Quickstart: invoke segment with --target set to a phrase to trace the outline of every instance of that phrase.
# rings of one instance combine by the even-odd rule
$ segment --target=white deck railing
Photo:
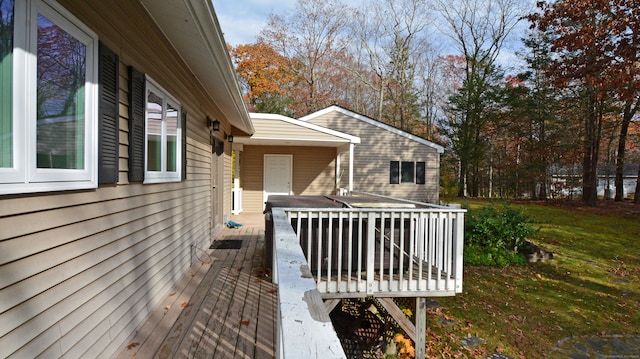
[[[273,282],[278,284],[278,309],[276,358],[346,358],[345,354],[316,286],[297,238],[283,210],[276,208],[271,213],[273,224]]]
[[[267,229],[273,236],[273,281],[278,284],[278,301],[277,358],[345,358],[344,351],[329,318],[323,299],[373,296],[380,297],[408,297],[451,296],[462,291],[463,261],[464,209],[429,205],[405,201],[401,208],[272,208],[270,214],[273,227]],[[416,345],[416,354],[424,355],[424,336],[416,334],[424,331],[426,314],[423,307],[417,305],[416,324],[412,331]],[[393,317],[402,322],[408,322],[403,314]],[[409,330],[414,324],[404,323]]]
[[[354,208],[311,209],[303,208],[285,208],[289,221],[292,225],[320,292],[324,298],[336,298],[369,296],[390,297],[417,297],[454,295],[462,291],[463,269],[463,239],[465,210],[434,206],[434,208],[388,209]]]

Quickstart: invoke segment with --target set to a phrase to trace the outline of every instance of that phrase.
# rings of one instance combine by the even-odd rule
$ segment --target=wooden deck
[[[224,229],[215,240],[242,241],[241,249],[195,249],[200,260],[193,265],[189,275],[176,286],[155,310],[145,325],[125,345],[118,358],[275,358],[277,289],[265,275],[263,263],[264,243],[264,222],[259,219],[246,218],[245,224],[240,216],[231,219],[244,224],[240,229]]]

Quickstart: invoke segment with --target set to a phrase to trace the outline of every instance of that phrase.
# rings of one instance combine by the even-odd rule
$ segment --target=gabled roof
[[[266,145],[271,146],[275,145],[294,146],[339,147],[348,144],[359,144],[361,138],[347,134],[277,114],[250,113],[250,117],[255,128],[255,133],[250,137],[244,137],[234,136],[234,142],[237,143],[257,145]]]
[[[317,117],[325,115],[332,112],[337,112],[380,128],[398,135],[402,136],[419,143],[436,149],[439,153],[443,153],[445,148],[441,146],[425,139],[411,134],[407,132],[362,115],[351,111],[336,105],[334,105],[300,118],[299,120],[305,122]]]
[[[139,0],[195,76],[194,80],[199,82],[233,126],[248,134],[252,134],[254,129],[243,101],[240,89],[223,34],[215,14],[211,0],[177,0],[171,1]]]

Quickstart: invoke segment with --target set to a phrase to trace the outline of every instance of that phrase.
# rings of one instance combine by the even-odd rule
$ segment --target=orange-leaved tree
[[[640,0],[566,0],[554,2],[538,2],[541,12],[528,16],[534,26],[549,34],[551,39],[552,50],[556,55],[551,68],[557,87],[572,88],[580,92],[584,101],[584,123],[583,196],[586,204],[595,205],[596,201],[598,155],[602,131],[604,110],[613,98],[621,108],[622,116],[617,159],[621,175],[624,158],[624,151],[628,124],[636,112],[640,103],[640,68],[637,60],[640,53]]]
[[[236,66],[236,70],[245,86],[244,92],[245,100],[248,104],[251,111],[292,115],[289,106],[291,102],[290,90],[297,80],[296,76],[289,67],[291,62],[267,44],[262,42],[257,42],[252,44],[243,44],[230,49],[230,53]]]

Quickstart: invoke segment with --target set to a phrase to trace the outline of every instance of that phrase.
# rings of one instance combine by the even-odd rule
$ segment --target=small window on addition
[[[401,164],[401,183],[415,183],[415,163],[413,162],[404,162],[404,160]]]
[[[426,178],[426,167],[425,162],[399,161],[390,161],[390,184],[402,184],[406,183],[415,184],[425,184]]]

